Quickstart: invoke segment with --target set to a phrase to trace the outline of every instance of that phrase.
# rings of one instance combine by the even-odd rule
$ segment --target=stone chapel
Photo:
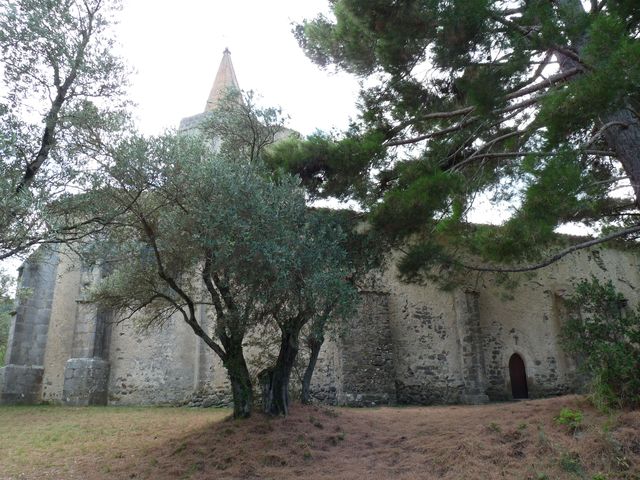
[[[640,259],[637,253],[608,246],[598,246],[572,254],[546,268],[519,277],[517,285],[507,292],[491,274],[472,278],[452,291],[444,291],[434,284],[421,285],[400,283],[391,260],[373,290],[362,291],[359,311],[342,337],[326,341],[313,378],[313,394],[318,401],[346,405],[468,403],[548,396],[578,391],[583,385],[574,360],[563,351],[558,337],[565,315],[564,303],[575,281],[592,277],[613,282],[633,306],[639,303]],[[83,265],[72,253],[47,247],[36,252],[22,265],[18,282],[32,293],[18,304],[11,326],[5,365],[0,371],[0,403],[25,404],[48,402],[75,405],[227,405],[230,400],[229,386],[222,363],[178,317],[161,328],[139,333],[131,323],[121,322],[87,302],[87,291],[101,274]],[[214,108],[226,89],[238,86],[229,51],[225,50],[203,113],[182,120],[180,130],[193,130]]]

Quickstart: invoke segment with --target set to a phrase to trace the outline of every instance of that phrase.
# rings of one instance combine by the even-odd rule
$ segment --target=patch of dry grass
[[[50,406],[14,407],[0,407],[0,479],[55,479],[114,478],[107,475],[114,469],[134,464],[165,444],[172,436],[189,434],[210,426],[229,416],[231,410],[198,410],[182,408],[104,407],[75,408]]]
[[[570,397],[479,406],[423,407],[356,409],[294,406],[288,418],[268,418],[261,415],[242,421],[227,420],[230,411],[163,408],[96,408],[26,407],[0,408],[0,478],[43,479],[265,479],[469,479],[640,479],[640,412],[624,412],[609,416],[598,413],[579,397]],[[585,416],[578,429],[569,429],[553,420],[564,407],[580,410]]]

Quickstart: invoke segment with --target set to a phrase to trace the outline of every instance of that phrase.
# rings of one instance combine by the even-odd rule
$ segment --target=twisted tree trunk
[[[316,366],[320,351],[324,341],[324,337],[311,336],[307,341],[310,351],[310,357],[302,381],[302,393],[301,400],[303,404],[310,404],[311,402],[310,388],[313,375]]]
[[[600,126],[604,129],[603,136],[607,145],[621,164],[630,182],[634,192],[636,206],[640,208],[640,119],[637,111],[627,105],[601,119]],[[588,39],[586,32],[572,43],[573,50],[577,53],[577,57],[573,57],[561,52],[556,52],[561,71],[565,72],[577,68],[584,70],[586,75],[589,75],[580,59]],[[588,15],[580,0],[562,0],[560,3],[562,7],[572,12],[577,19],[581,15]]]
[[[235,345],[227,354],[223,364],[227,370],[231,384],[233,397],[234,409],[233,417],[237,419],[242,418],[247,418],[252,414],[253,400],[253,394],[251,380],[250,376],[241,346]]]
[[[262,389],[263,409],[265,413],[272,415],[287,415],[290,402],[289,391],[289,385],[292,369],[299,350],[299,336],[300,328],[296,328],[290,331],[282,331],[279,356],[274,366],[263,371],[260,375],[260,381]]]

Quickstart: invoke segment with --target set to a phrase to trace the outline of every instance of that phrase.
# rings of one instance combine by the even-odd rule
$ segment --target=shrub
[[[570,453],[563,453],[559,460],[560,466],[565,472],[572,473],[580,477],[583,477],[583,468],[579,457],[577,453],[572,452]]]
[[[576,293],[569,299],[570,314],[563,330],[563,343],[568,352],[575,354],[581,363],[581,367],[592,377],[593,396],[594,404],[601,407],[640,407],[640,320],[640,309],[628,309],[626,299],[616,290],[610,281],[604,284],[593,278],[589,281],[582,281],[576,285]]]
[[[10,293],[11,286],[13,285],[13,280],[6,274],[2,271],[0,271],[0,367],[4,366],[11,320],[11,311],[14,306]]]
[[[487,428],[492,432],[497,433],[501,433],[501,428],[497,423],[493,422],[491,422],[488,426]]]
[[[566,408],[562,408],[558,416],[554,419],[557,424],[567,426],[571,432],[576,432],[581,426],[583,418],[582,412],[578,410],[574,410],[564,407]]]
[[[10,316],[4,311],[2,311],[2,305],[0,305],[0,367],[4,366],[5,358],[7,347],[9,333],[10,321]]]

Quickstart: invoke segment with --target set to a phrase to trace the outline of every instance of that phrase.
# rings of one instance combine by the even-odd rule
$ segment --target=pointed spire
[[[231,60],[229,48],[225,48],[221,62],[205,107],[205,112],[214,110],[217,106],[220,99],[224,97],[229,89],[231,88],[239,90],[239,86]]]

